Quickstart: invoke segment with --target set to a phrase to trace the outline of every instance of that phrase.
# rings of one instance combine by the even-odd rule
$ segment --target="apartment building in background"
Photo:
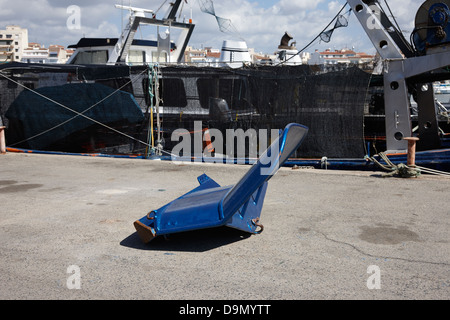
[[[328,49],[320,53],[317,49],[314,53],[312,53],[308,63],[311,65],[323,65],[328,66],[340,64],[349,65],[359,65],[372,62],[375,56],[361,52],[356,52],[347,48],[344,48],[340,50],[334,50]]]
[[[49,63],[49,49],[42,45],[37,43],[29,43],[26,49],[24,49],[24,52],[22,57],[21,62],[28,63]]]
[[[8,25],[5,30],[0,30],[0,63],[17,62],[21,62],[24,49],[28,47],[28,30],[15,25]]]
[[[45,46],[38,43],[29,43],[27,48],[24,51],[22,57],[21,62],[26,63],[57,63],[61,64],[66,63],[69,58],[74,51],[69,49],[66,50],[63,46],[59,45],[50,45],[47,49]]]

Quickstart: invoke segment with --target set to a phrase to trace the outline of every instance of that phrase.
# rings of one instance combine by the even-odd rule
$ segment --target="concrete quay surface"
[[[0,156],[0,299],[196,299],[310,300],[315,299],[450,299],[450,287],[449,178],[427,175],[412,179],[381,178],[379,172],[333,171],[283,168],[270,180],[261,216],[264,232],[251,236],[229,228],[208,229],[157,238],[147,245],[142,244],[133,227],[134,221],[197,186],[197,176],[205,173],[222,185],[234,184],[250,167],[243,165],[201,164],[178,164],[160,161],[73,156],[8,153]]]

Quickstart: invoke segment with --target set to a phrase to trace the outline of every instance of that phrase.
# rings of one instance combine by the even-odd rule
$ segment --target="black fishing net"
[[[199,8],[200,6],[201,11],[208,14],[215,15],[215,11],[213,3],[211,0],[198,0]]]
[[[364,107],[371,75],[356,67],[352,67],[324,73],[319,67],[302,66],[282,66],[246,67],[237,69],[205,67],[172,66],[158,67],[159,103],[159,114],[162,144],[168,153],[178,141],[172,141],[172,131],[182,128],[193,132],[195,121],[201,121],[203,129],[214,128],[222,131],[224,137],[227,129],[257,130],[266,128],[268,136],[272,129],[283,129],[288,123],[295,122],[309,127],[309,133],[295,156],[300,157],[321,157],[358,158],[365,156],[364,141]],[[151,66],[125,67],[120,68],[99,66],[36,68],[23,64],[2,73],[9,77],[0,79],[1,116],[8,126],[7,145],[19,147],[36,147],[58,151],[87,152],[118,152],[113,147],[120,143],[128,146],[123,153],[143,153],[148,148],[150,131],[156,136],[157,126],[155,88],[149,85],[148,76]],[[113,131],[96,123],[89,126],[89,121],[38,95],[33,90],[79,112],[89,109],[85,115],[117,129]],[[76,91],[84,82],[101,84],[110,88],[86,98]],[[132,99],[125,104],[119,98],[132,94]],[[32,132],[26,123],[38,124]],[[142,117],[136,114],[136,106],[141,111]],[[63,126],[58,124],[72,118]],[[27,93],[25,87],[33,89]],[[51,121],[43,121],[51,116]],[[49,130],[45,135],[39,133]],[[119,133],[126,132],[127,137]]]
[[[355,67],[336,72],[318,74],[311,72],[308,66],[300,67],[282,67],[266,79],[260,79],[255,75],[250,77],[250,87],[256,100],[253,104],[258,106],[262,124],[266,123],[273,127],[283,128],[288,122],[296,122],[309,127],[309,132],[297,156],[310,157],[364,157],[364,135],[363,131],[364,113],[364,103],[370,75]]]
[[[339,15],[336,19],[336,20],[335,24],[333,28],[327,31],[322,32],[319,36],[321,40],[327,43],[330,42],[334,30],[343,27],[347,27],[348,25],[348,15],[350,14],[350,10],[347,14],[347,18],[343,15]]]
[[[327,43],[330,42],[334,29],[330,30],[329,30],[325,32],[322,32],[320,35],[321,40]]]
[[[334,27],[335,29],[341,27],[347,27],[348,25],[348,18],[344,17],[346,16],[340,15],[339,15],[336,20],[335,26]]]
[[[217,16],[214,7],[212,0],[198,0],[198,3],[201,11],[205,13],[209,14],[215,17],[217,21],[219,28],[220,31],[224,33],[240,37],[239,33],[236,27],[235,27],[230,19],[225,18]]]
[[[139,91],[134,89],[134,82],[142,84],[144,69],[140,73],[140,78],[131,75],[129,66],[77,65],[54,65],[11,63],[2,66],[0,80],[0,115],[7,127],[6,134],[7,146],[43,150],[74,152],[93,152],[97,149],[112,146],[111,151],[118,151],[117,145],[127,144],[126,151],[130,151],[130,135],[135,135],[144,120],[145,101]]]
[[[186,95],[191,96],[197,93],[200,106],[196,115],[191,115],[179,108],[179,117],[174,124],[169,119],[168,108],[164,112],[164,125],[174,127],[181,122],[192,130],[192,119],[203,119],[205,126],[223,130],[240,128],[245,129],[283,129],[288,123],[295,122],[308,126],[310,130],[307,137],[298,152],[296,156],[309,157],[338,157],[357,158],[365,156],[364,141],[364,106],[371,75],[356,67],[348,68],[338,71],[325,73],[312,70],[310,66],[252,67],[237,69],[198,68],[191,67],[183,68],[162,68],[163,82],[177,75],[183,79],[187,89]],[[177,95],[175,87],[164,86],[164,95]],[[220,101],[226,101],[225,107]]]

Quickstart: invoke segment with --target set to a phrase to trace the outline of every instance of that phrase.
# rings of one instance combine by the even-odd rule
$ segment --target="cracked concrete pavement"
[[[207,229],[158,238],[146,245],[141,243],[133,226],[134,221],[197,186],[196,177],[205,173],[222,185],[234,184],[250,167],[242,165],[205,164],[180,164],[147,160],[8,153],[0,156],[0,299],[9,299],[284,299],[448,299],[450,295],[449,198],[450,178],[424,175],[413,179],[383,178],[376,172],[364,172],[282,168],[270,181],[261,217],[264,230],[260,235],[248,235],[230,228]],[[73,275],[71,265],[79,268],[79,289],[70,288]]]

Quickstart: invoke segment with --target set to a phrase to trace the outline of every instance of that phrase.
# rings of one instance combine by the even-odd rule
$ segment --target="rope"
[[[343,7],[342,7],[336,15],[324,29],[312,40],[304,47],[295,54],[293,55],[289,58],[284,61],[281,62],[274,66],[278,66],[281,65],[285,63],[293,58],[298,55],[305,50],[311,45],[319,38],[320,38],[322,34],[326,32],[326,30],[333,22],[335,20],[339,17],[341,13],[347,5],[347,3],[346,1]],[[350,8],[349,13],[351,10]]]
[[[385,161],[386,165],[382,164],[373,157],[367,158],[376,164],[381,168],[389,172],[382,175],[383,177],[398,176],[403,178],[407,178],[416,177],[416,178],[421,175],[421,170],[415,166],[415,167],[405,165],[405,164],[401,163],[397,165],[391,162],[389,158],[387,157],[385,153],[382,152],[378,155]]]
[[[15,80],[6,76],[3,72],[0,72],[0,76],[1,76],[14,83],[49,101],[54,103],[76,114],[76,116],[66,120],[59,124],[53,127],[33,136],[21,141],[15,143],[10,146],[13,146],[22,143],[35,138],[46,133],[51,131],[72,120],[78,116],[81,116],[93,122],[113,131],[131,139],[141,143],[145,145],[149,144],[133,137],[122,132],[85,115],[83,114],[107,99],[119,91],[130,83],[132,83],[132,79],[109,95],[104,98],[98,102],[86,109],[82,112],[79,112],[68,107],[30,88],[29,88]],[[137,75],[143,74],[146,70]]]
[[[386,165],[382,164],[373,157],[367,158],[376,164],[384,170],[389,171],[389,173],[383,174],[383,177],[395,176],[396,175],[403,178],[417,177],[421,175],[422,172],[425,173],[437,175],[441,176],[450,177],[450,173],[420,166],[416,165],[412,166],[408,166],[402,163],[396,165],[391,162],[384,152],[382,152],[378,155],[385,161]]]
[[[153,124],[153,100],[155,95],[154,94],[152,89],[154,85],[154,76],[153,78],[154,72],[154,68],[153,66],[151,72],[149,67],[148,70],[148,90],[150,101],[150,123],[148,131],[148,135],[147,139],[150,143],[151,140],[151,154],[155,153],[154,152],[154,145]],[[146,154],[148,158],[150,154],[149,152],[150,150],[147,146],[146,150]]]
[[[83,114],[111,96],[133,81],[131,80],[126,83],[122,86],[109,95],[87,109],[82,112],[79,112],[68,107],[50,98],[45,96],[38,92],[32,89],[27,87],[11,78],[7,76],[2,72],[0,70],[0,75],[6,79],[36,94],[41,97],[58,105],[76,114],[77,115],[54,127],[44,131],[34,136],[28,138],[22,141],[20,141],[10,146],[13,146],[26,141],[33,139],[54,129],[73,119],[77,116],[81,116],[112,131],[113,131],[130,139],[140,143],[148,147],[152,147],[150,144],[120,131],[114,128],[102,123]],[[175,158],[178,158],[178,156],[173,154],[170,152],[161,149],[160,151]],[[141,72],[137,76],[141,75],[149,69],[145,69]],[[135,78],[138,79],[138,77]]]
[[[430,173],[428,174],[433,174],[441,176],[445,176],[450,177],[450,173],[448,172],[441,171],[437,170],[416,165],[416,167],[420,169],[423,172]]]
[[[369,148],[366,146],[365,139],[365,130],[364,119],[364,115],[362,118],[362,140],[364,143],[363,142],[365,153],[368,157],[370,153],[370,145]],[[368,99],[370,87],[370,84],[372,80],[373,75],[373,71],[370,75],[365,94],[365,99],[364,97],[365,103]]]
[[[148,143],[136,138],[129,135],[105,124],[100,122],[85,115],[83,113],[89,110],[108,98],[115,93],[120,90],[128,84],[134,82],[131,80],[129,81],[114,92],[100,101],[95,104],[82,112],[79,112],[72,109],[36,91],[27,87],[11,78],[7,76],[2,72],[0,70],[0,75],[6,79],[36,94],[41,97],[54,103],[59,106],[64,108],[76,114],[76,116],[71,118],[56,126],[22,141],[17,142],[10,146],[12,146],[33,139],[52,130],[73,119],[80,116],[110,130],[115,132],[130,139],[140,143],[148,147],[152,147]],[[173,154],[170,152],[161,149],[160,151],[174,158],[178,158],[178,156]],[[139,76],[148,70],[146,69],[137,75]]]
[[[165,0],[160,6],[154,13],[155,16],[157,14],[155,13],[159,13],[158,12],[163,6],[167,1],[168,0]]]
[[[160,98],[159,94],[160,90],[159,83],[158,73],[159,72],[155,73],[154,91],[156,106],[155,104],[156,110],[157,130],[157,144],[156,148],[157,152],[157,155],[161,155],[161,152],[165,152],[163,150],[161,132],[160,112],[160,108],[159,107],[161,102],[164,103],[163,99]],[[164,89],[163,87],[161,91],[165,90]],[[173,156],[172,153],[171,156]]]
[[[148,143],[136,138],[131,136],[116,129],[87,116],[83,114],[107,99],[116,93],[129,84],[134,82],[132,79],[120,87],[112,93],[93,105],[88,108],[82,112],[79,112],[56,101],[32,89],[25,86],[19,82],[7,76],[2,72],[0,70],[0,75],[6,79],[43,98],[76,114],[77,115],[57,125],[38,134],[21,141],[15,143],[10,146],[13,146],[22,143],[35,138],[52,130],[72,120],[78,116],[83,117],[91,121],[108,129],[144,145],[148,148],[153,146]],[[160,148],[159,151],[168,155],[169,155],[174,159],[176,159],[180,157],[171,153]],[[145,72],[148,72],[149,68],[146,68],[141,72],[137,75],[136,79]]]

